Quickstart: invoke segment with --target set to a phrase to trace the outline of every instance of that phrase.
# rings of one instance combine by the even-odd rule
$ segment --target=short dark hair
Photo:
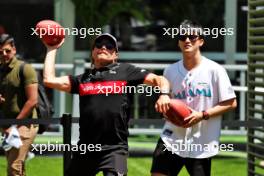
[[[3,34],[1,35],[0,36],[0,45],[9,44],[13,45],[11,46],[14,47],[15,45],[14,39],[11,35],[7,34]]]
[[[193,21],[186,19],[185,20],[181,22],[180,26],[183,28],[191,29],[195,29],[193,28],[197,29],[198,35],[202,38],[204,38],[203,32],[204,32],[202,25],[196,21]]]

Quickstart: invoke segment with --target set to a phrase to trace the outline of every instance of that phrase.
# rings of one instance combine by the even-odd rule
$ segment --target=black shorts
[[[155,150],[153,154],[153,160],[151,169],[151,173],[159,173],[170,176],[177,176],[178,174],[181,170],[184,165],[191,176],[210,176],[211,166],[211,158],[198,159],[194,158],[184,158],[177,155],[167,150],[165,150],[165,146],[163,141],[161,140],[163,139],[159,139]]]
[[[95,152],[89,154],[81,155],[83,154],[74,153],[70,163],[70,165],[67,170],[67,176],[73,176],[82,175],[85,173],[86,176],[95,176],[98,172],[103,171],[104,173],[108,173],[109,172],[114,173],[113,175],[125,175],[127,174],[127,161],[128,153],[126,150],[122,149],[114,149],[116,150],[111,150]],[[106,175],[108,174],[103,174]]]

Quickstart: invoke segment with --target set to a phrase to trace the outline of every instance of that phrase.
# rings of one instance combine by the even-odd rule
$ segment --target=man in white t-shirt
[[[185,35],[179,35],[179,39],[178,44],[182,52],[183,59],[165,69],[164,74],[171,84],[172,98],[179,99],[188,105],[193,111],[184,124],[176,124],[166,120],[166,122],[156,148],[153,155],[153,161],[151,170],[152,176],[177,176],[184,165],[191,176],[209,176],[211,169],[211,158],[219,152],[219,141],[221,126],[221,119],[220,115],[232,109],[236,108],[237,104],[235,94],[227,74],[224,68],[215,62],[208,59],[201,55],[200,47],[204,44],[204,40],[202,28],[199,24],[185,19],[181,24],[181,29],[189,29]],[[232,146],[226,146],[226,150],[232,150]]]

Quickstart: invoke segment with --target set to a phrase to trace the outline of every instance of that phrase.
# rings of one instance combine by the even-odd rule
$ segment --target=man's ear
[[[203,40],[205,39],[200,39],[200,43],[199,46],[202,47],[203,46],[205,41]]]
[[[117,52],[113,53],[115,54],[115,60],[117,60],[119,56],[119,53]]]
[[[15,54],[16,54],[17,50],[16,51],[16,47],[12,47],[12,53]]]

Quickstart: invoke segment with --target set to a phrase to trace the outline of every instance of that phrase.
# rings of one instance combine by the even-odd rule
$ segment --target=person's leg
[[[97,172],[98,162],[97,158],[94,158],[90,156],[80,154],[77,152],[72,154],[74,155],[73,156],[70,162],[69,166],[66,171],[66,176],[72,176],[83,175],[85,172],[85,175],[90,176],[95,176]]]
[[[124,149],[114,149],[110,150],[102,151],[100,154],[101,156],[99,165],[97,171],[103,171],[104,175],[105,176],[110,176],[114,175],[119,176],[126,176],[127,174],[127,163],[128,151]]]
[[[172,154],[172,152],[166,150],[165,148],[164,141],[163,143],[162,139],[159,139],[155,150],[153,154],[153,157],[151,171],[151,176],[176,176],[180,171],[183,166],[183,162],[182,158],[178,157],[176,154]]]
[[[186,161],[186,165],[185,165],[187,170],[191,176],[210,176],[211,170],[211,158],[198,159],[192,158],[187,158]]]
[[[23,144],[19,149],[13,148],[6,152],[7,164],[7,170],[8,176],[22,176],[26,175],[25,170],[25,160],[28,152],[36,136],[38,128],[32,125],[28,126],[22,126],[18,128],[19,133]]]
[[[10,176],[15,176],[22,175],[23,170],[22,166],[24,165],[23,162],[23,160],[19,160],[17,159],[18,157],[18,153],[19,153],[18,149],[14,148],[11,148],[9,151],[5,152],[6,157],[7,161],[7,175]],[[21,158],[22,158],[21,154],[20,157]]]
[[[178,175],[185,164],[186,160],[187,159],[179,156],[180,155],[174,154],[171,153],[172,157],[172,159],[170,163],[171,163],[170,167],[170,171],[169,175],[172,176],[176,176]]]

